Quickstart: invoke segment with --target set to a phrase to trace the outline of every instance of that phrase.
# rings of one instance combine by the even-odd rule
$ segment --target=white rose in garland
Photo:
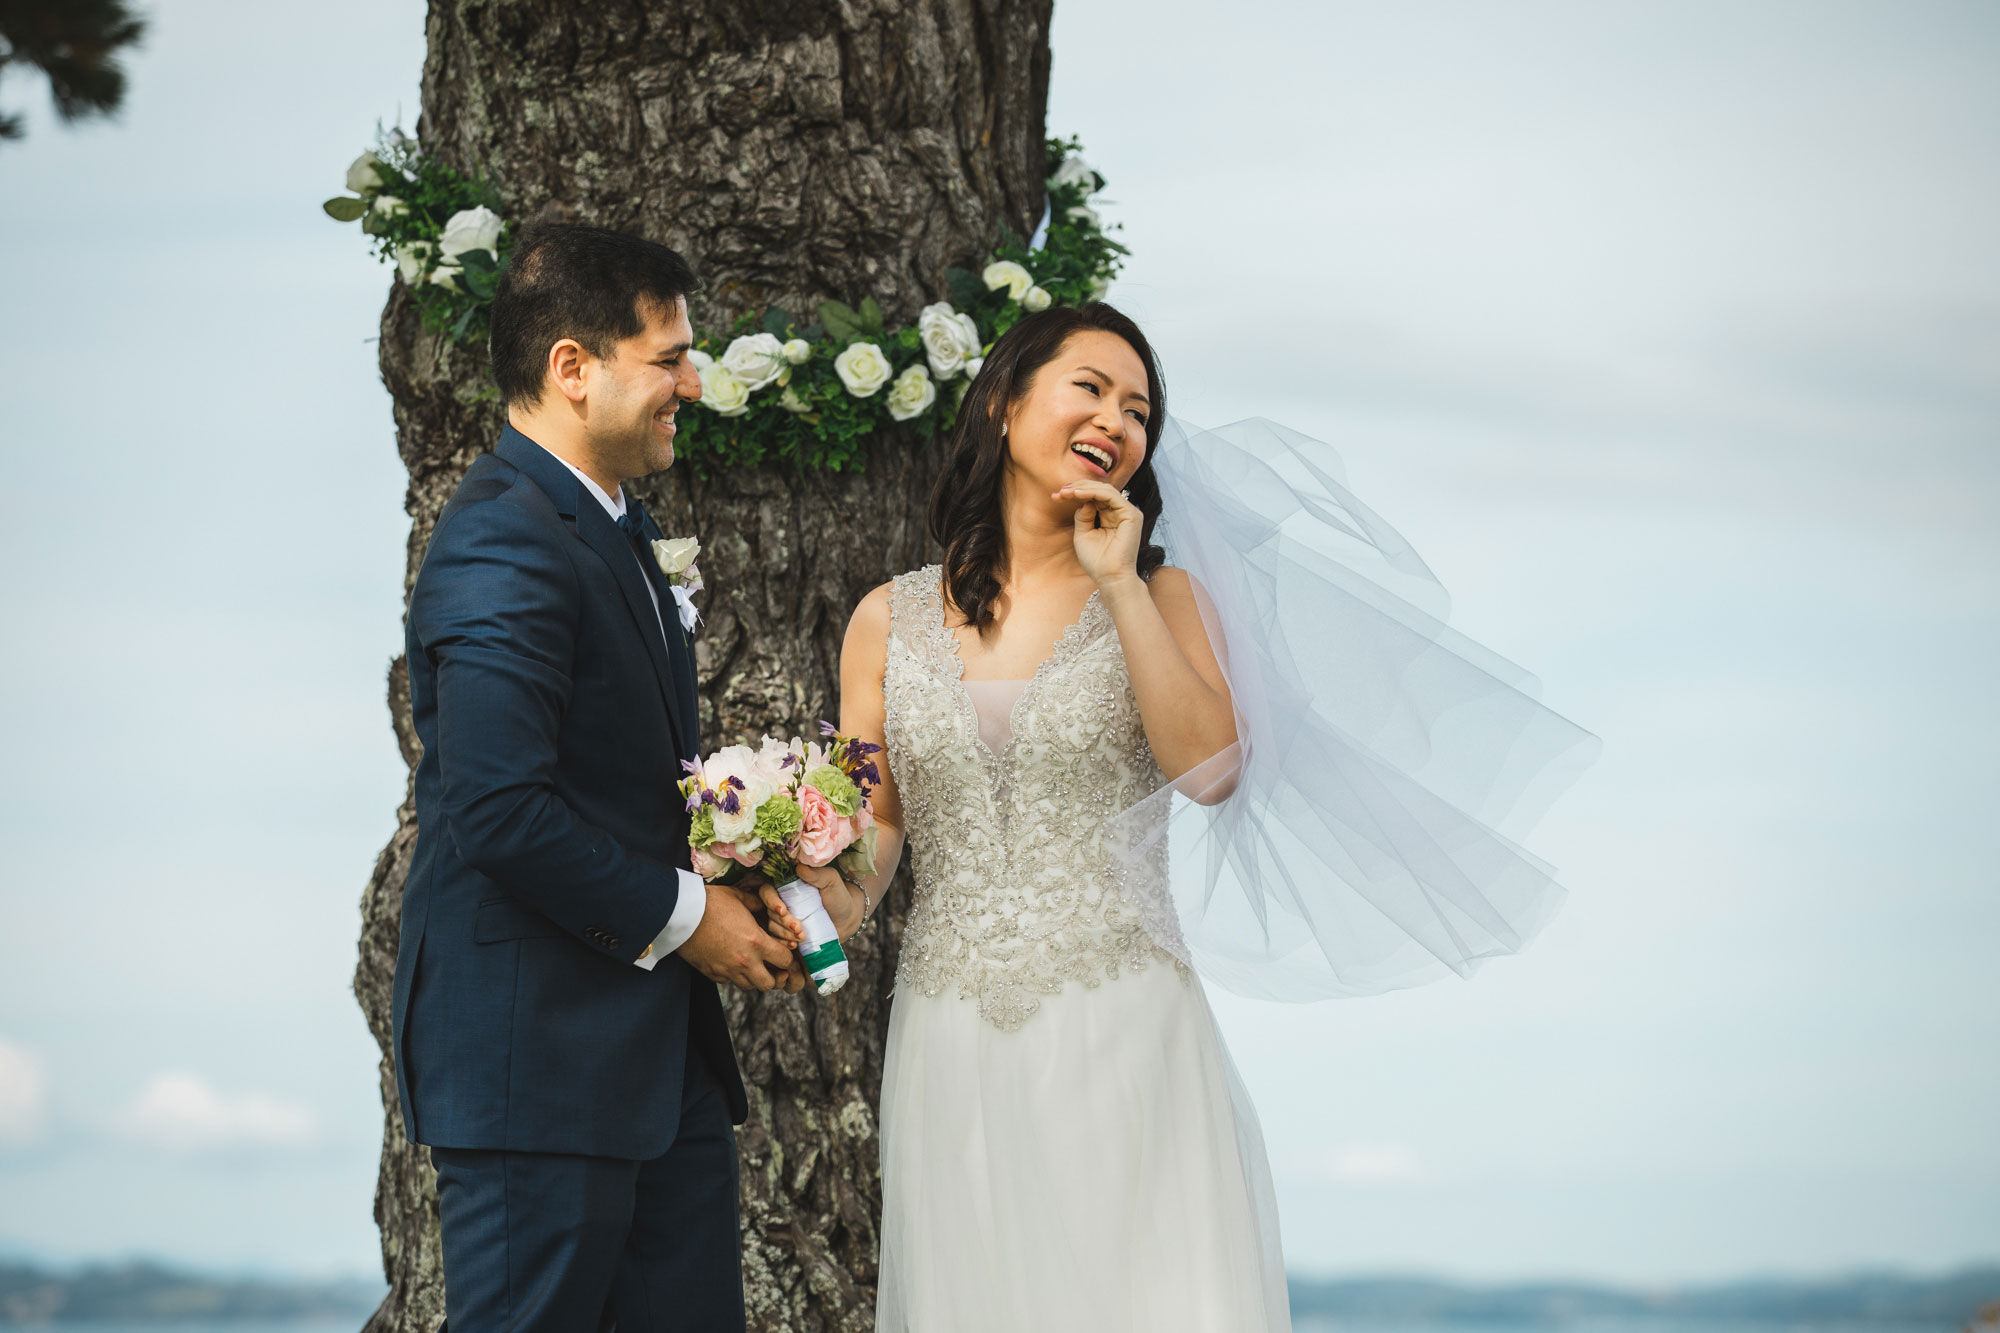
[[[783,389],[777,404],[782,410],[799,415],[809,413],[812,409],[810,404],[799,396],[796,389],[788,386]]]
[[[856,397],[871,397],[889,381],[892,371],[890,362],[877,344],[870,342],[854,342],[834,359],[834,369],[849,393]]]
[[[1046,310],[1052,303],[1051,294],[1038,285],[1032,286],[1019,298],[1024,309],[1032,313]]]
[[[454,213],[447,221],[438,241],[439,254],[447,261],[456,261],[459,256],[470,251],[481,250],[497,255],[499,240],[504,224],[500,216],[483,206]]]
[[[725,352],[720,362],[743,384],[746,391],[761,389],[777,380],[789,367],[780,340],[770,333],[759,333],[735,338]]]
[[[686,354],[687,360],[700,372],[706,370],[715,363],[711,355],[698,349],[690,349]]]
[[[408,213],[407,205],[396,197],[384,194],[376,197],[371,211],[378,217],[386,219],[404,215]]]
[[[743,415],[748,409],[749,387],[725,363],[712,362],[698,371],[703,389],[700,404],[724,418]]]
[[[812,358],[812,347],[810,343],[802,339],[795,338],[787,341],[782,346],[781,351],[785,360],[792,365],[801,365]]]
[[[968,381],[976,377],[983,366],[983,356],[975,356],[966,363],[965,374]]]
[[[1081,185],[1086,197],[1095,194],[1101,188],[1100,179],[1094,169],[1080,156],[1071,155],[1062,162],[1048,183],[1052,186]]]
[[[378,171],[382,161],[373,151],[367,151],[358,156],[347,170],[345,179],[346,187],[355,194],[365,197],[379,192],[385,187]]]
[[[949,304],[941,302],[925,307],[919,317],[919,331],[931,372],[940,381],[949,380],[960,371],[967,359],[978,355],[981,341],[977,325],[970,316],[955,311]]]
[[[431,257],[432,247],[428,242],[414,241],[396,247],[394,254],[398,274],[406,285],[413,287],[417,286]]]
[[[1017,262],[1008,260],[1001,260],[988,265],[982,272],[982,278],[989,290],[1006,290],[1011,299],[1019,300],[1033,284],[1033,278],[1027,269]]]
[[[936,401],[937,391],[935,383],[924,365],[916,364],[909,367],[896,377],[885,402],[888,413],[895,421],[907,421],[926,411]]]

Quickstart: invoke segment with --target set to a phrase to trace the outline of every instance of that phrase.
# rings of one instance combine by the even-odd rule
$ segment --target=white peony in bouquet
[[[807,936],[798,949],[819,994],[829,995],[844,985],[850,968],[817,889],[796,877],[796,865],[833,866],[854,881],[873,874],[877,836],[868,798],[881,779],[873,757],[882,747],[837,733],[830,724],[820,724],[825,743],[765,738],[759,748],[727,746],[704,760],[683,761],[688,775],[680,784],[691,817],[690,840],[693,868],[707,881],[731,882],[753,867],[772,881],[787,909],[803,926]]]

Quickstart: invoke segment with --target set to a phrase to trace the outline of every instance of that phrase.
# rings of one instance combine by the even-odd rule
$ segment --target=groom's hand
[[[705,909],[698,926],[678,952],[694,969],[712,980],[750,990],[767,991],[785,983],[792,968],[793,951],[770,934],[756,918],[741,891],[726,885],[708,884]]]

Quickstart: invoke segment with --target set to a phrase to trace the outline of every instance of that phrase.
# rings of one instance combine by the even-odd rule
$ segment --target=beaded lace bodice
[[[1181,965],[1156,943],[1119,884],[1132,873],[1105,836],[1106,821],[1166,785],[1147,744],[1115,628],[1096,594],[1013,705],[1011,739],[997,756],[983,743],[954,637],[944,625],[940,570],[935,564],[894,579],[884,684],[888,759],[904,807],[916,892],[902,942],[897,984],[933,997],[948,990],[977,1001],[981,1016],[1004,1030],[1018,1029],[1048,996],[1073,980],[1092,987],[1153,963]]]

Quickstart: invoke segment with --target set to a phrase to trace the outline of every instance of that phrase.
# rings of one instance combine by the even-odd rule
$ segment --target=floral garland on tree
[[[889,427],[934,437],[949,429],[963,395],[995,341],[1026,313],[1100,298],[1129,250],[1109,236],[1089,200],[1104,188],[1104,179],[1080,157],[1076,139],[1048,141],[1047,213],[1037,235],[1025,243],[1006,232],[982,271],[947,270],[947,299],[925,307],[915,325],[890,331],[872,296],[853,307],[828,300],[807,320],[778,307],[740,318],[727,335],[697,329],[693,356],[704,387],[699,411],[683,418],[676,450],[702,472],[712,465],[754,465],[773,459],[837,471],[859,466],[863,441]],[[322,206],[336,221],[359,221],[381,260],[394,263],[426,326],[467,345],[485,338],[493,293],[513,239],[513,225],[498,213],[498,195],[488,181],[463,175],[423,154],[416,141],[392,129],[348,168],[349,193]]]

